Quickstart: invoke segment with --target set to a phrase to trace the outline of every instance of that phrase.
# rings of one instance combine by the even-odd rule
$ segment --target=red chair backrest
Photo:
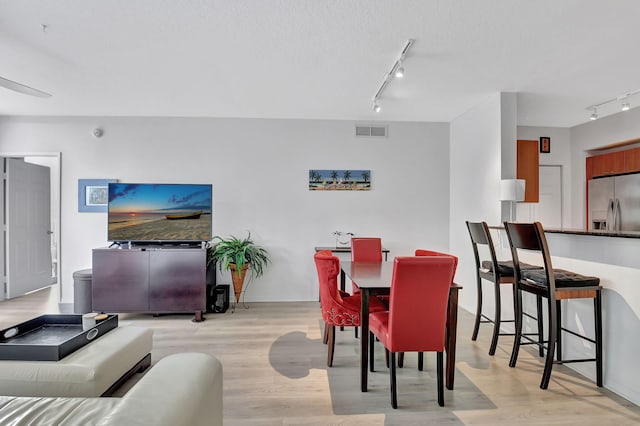
[[[354,326],[360,326],[360,306],[359,301],[356,303],[349,298],[343,299],[338,290],[338,275],[340,271],[340,262],[338,258],[332,255],[331,251],[321,251],[314,254],[314,259],[318,273],[320,292],[321,308],[323,319],[327,325]]]
[[[351,239],[351,261],[359,261],[382,262],[382,247],[381,238],[363,237],[357,237]]]
[[[454,259],[454,277],[457,267],[458,261],[458,257],[455,256],[447,253],[444,253],[435,251],[420,249],[416,249],[415,252],[415,256],[448,256]],[[451,283],[453,283],[453,276],[452,279]]]
[[[394,269],[391,287],[389,313],[389,351],[398,352],[444,351],[445,342],[445,332],[449,292],[454,273],[455,263],[452,255],[440,256],[396,257],[394,261]]]
[[[320,292],[320,298],[321,304],[327,304],[335,300],[341,303],[342,299],[338,291],[338,275],[340,271],[340,262],[338,257],[334,256],[330,250],[318,251],[314,256],[314,260],[316,265],[318,276]]]

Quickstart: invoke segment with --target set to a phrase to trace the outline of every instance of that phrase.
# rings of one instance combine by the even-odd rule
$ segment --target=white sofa
[[[122,398],[36,397],[22,397],[0,396],[0,425],[53,425],[68,426],[72,425],[121,426],[151,425],[158,426],[200,426],[223,425],[222,406],[222,366],[216,358],[202,353],[180,353],[163,358],[145,374]]]

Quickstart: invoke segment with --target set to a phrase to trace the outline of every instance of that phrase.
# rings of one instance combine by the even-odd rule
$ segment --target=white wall
[[[62,152],[61,226],[62,302],[72,301],[72,272],[91,266],[91,249],[106,245],[106,213],[77,213],[77,181],[81,178],[117,179],[121,182],[213,183],[214,189],[214,235],[242,235],[250,230],[257,243],[269,249],[273,263],[262,278],[251,283],[246,295],[247,301],[317,300],[317,279],[312,260],[313,246],[334,244],[333,230],[350,231],[362,236],[369,235],[381,236],[392,256],[411,254],[416,247],[449,250],[449,125],[445,123],[389,123],[389,138],[356,138],[352,121],[166,118],[73,118],[2,117],[0,121],[0,151]],[[353,192],[312,192],[308,190],[308,170],[313,169],[349,169],[371,169],[372,190]],[[98,139],[91,135],[95,127],[104,128],[104,136]],[[224,275],[219,281],[230,283],[230,276]]]
[[[459,302],[461,307],[471,312],[475,312],[476,300],[476,285],[475,264],[469,234],[464,221],[485,221],[490,225],[500,225],[501,213],[501,205],[499,199],[499,187],[501,176],[502,152],[501,95],[497,94],[452,121],[451,125],[450,184],[451,201],[450,206],[450,252],[460,258],[455,280],[464,286]]]
[[[572,191],[572,184],[571,130],[568,128],[517,126],[517,139],[526,140],[538,140],[542,136],[550,137],[551,141],[551,148],[550,153],[539,153],[539,165],[558,165],[562,166],[562,192],[563,196],[562,217],[564,227],[572,228],[571,221],[573,208]]]
[[[570,129],[571,145],[571,163],[572,197],[571,202],[573,207],[571,218],[571,227],[580,228],[585,228],[585,206],[586,192],[585,181],[586,177],[585,170],[585,159],[588,155],[586,151],[615,143],[640,137],[640,108],[635,108],[628,111],[611,115],[574,127]]]
[[[500,93],[500,111],[501,117],[500,121],[501,135],[501,179],[515,179],[517,171],[517,145],[516,141],[517,137],[517,93]],[[501,216],[502,220],[507,220],[511,214],[512,202],[501,202]]]

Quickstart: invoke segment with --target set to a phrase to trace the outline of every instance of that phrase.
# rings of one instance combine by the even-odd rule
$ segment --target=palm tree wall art
[[[371,189],[371,170],[356,170],[352,169],[340,170],[336,169],[328,170],[321,170],[315,169],[309,171],[309,190],[317,191],[326,190],[350,190],[355,191]]]

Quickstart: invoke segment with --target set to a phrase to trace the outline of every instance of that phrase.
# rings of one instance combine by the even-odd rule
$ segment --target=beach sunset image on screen
[[[211,239],[212,227],[212,184],[142,184],[110,183],[108,197],[108,241],[132,241],[136,242],[153,241],[167,242],[176,241],[207,241]]]

